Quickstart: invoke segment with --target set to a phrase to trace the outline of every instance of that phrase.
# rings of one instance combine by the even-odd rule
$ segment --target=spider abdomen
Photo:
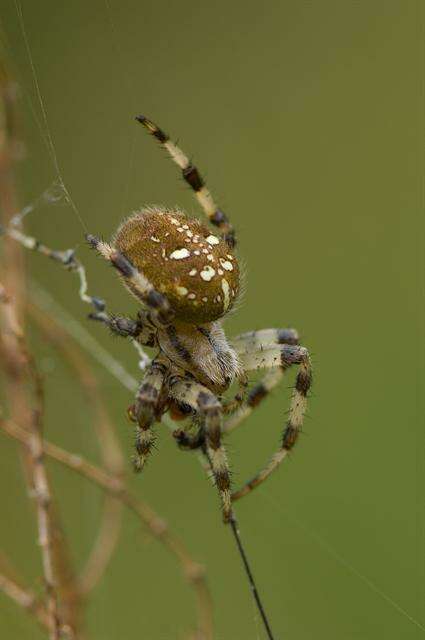
[[[114,239],[115,247],[127,257],[136,268],[145,275],[155,288],[166,296],[177,318],[183,321],[194,323],[210,322],[219,318],[229,311],[233,305],[239,290],[239,266],[227,243],[216,236],[200,220],[188,218],[181,210],[170,210],[153,207],[144,209],[134,214],[119,227]]]

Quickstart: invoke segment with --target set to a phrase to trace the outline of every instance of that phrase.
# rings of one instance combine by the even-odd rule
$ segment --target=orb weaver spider
[[[129,409],[129,417],[136,425],[134,467],[137,472],[142,470],[154,444],[153,426],[167,411],[174,420],[188,419],[184,427],[174,430],[173,434],[180,448],[189,450],[200,449],[205,455],[220,495],[224,522],[230,523],[253,594],[270,640],[273,636],[242,543],[231,504],[250,492],[268,478],[295,445],[302,427],[312,376],[309,352],[300,345],[296,329],[267,329],[245,333],[228,341],[220,321],[234,306],[240,290],[240,271],[234,250],[236,245],[235,231],[227,217],[216,205],[197,169],[162,130],[144,116],[135,117],[168,153],[181,170],[184,179],[192,189],[209,222],[217,228],[216,236],[208,226],[177,208],[145,207],[122,222],[110,244],[91,234],[86,236],[89,245],[114,267],[126,288],[142,305],[136,319],[107,313],[104,300],[88,295],[85,268],[75,257],[75,250],[59,251],[51,249],[35,238],[24,234],[14,223],[0,230],[27,248],[51,258],[80,276],[80,298],[95,307],[89,318],[103,323],[115,334],[132,340],[136,345],[156,348],[158,352],[147,368],[133,404]],[[293,365],[299,367],[280,446],[267,465],[239,489],[232,494],[228,460],[221,438],[247,418],[281,380],[285,371]],[[265,369],[264,377],[248,391],[249,373]],[[238,392],[229,401],[222,396],[234,382],[240,386]]]
[[[302,426],[312,375],[308,350],[298,344],[298,333],[293,329],[269,329],[243,334],[228,342],[220,321],[232,308],[238,296],[240,280],[238,261],[234,252],[236,242],[234,230],[227,217],[216,205],[197,169],[162,130],[144,116],[135,119],[160,143],[180,168],[184,179],[192,189],[209,222],[217,228],[217,235],[197,219],[189,219],[182,210],[153,207],[143,208],[123,222],[109,245],[91,234],[86,237],[90,246],[115,267],[125,286],[145,306],[139,312],[136,320],[121,316],[111,316],[102,311],[91,314],[92,318],[102,321],[117,335],[134,338],[140,345],[158,348],[158,353],[147,370],[138,390],[135,403],[129,410],[130,418],[137,424],[134,463],[135,471],[142,470],[154,443],[153,425],[168,410],[174,419],[189,418],[196,431],[178,428],[173,434],[182,449],[202,448],[207,457],[221,500],[224,521],[228,522],[232,515],[232,502],[246,494],[263,482],[279,465],[295,444]],[[251,413],[281,379],[284,371],[294,364],[300,366],[280,447],[266,467],[232,495],[228,460],[221,438]],[[264,379],[247,392],[248,373],[260,369],[267,369]],[[223,400],[222,394],[236,381],[241,389],[230,402]],[[224,424],[223,415],[234,414]]]

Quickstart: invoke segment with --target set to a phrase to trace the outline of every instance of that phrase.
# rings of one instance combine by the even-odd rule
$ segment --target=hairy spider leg
[[[279,368],[267,373],[261,381],[253,387],[251,391],[247,393],[248,377],[245,373],[239,377],[240,390],[232,400],[223,402],[223,414],[230,414],[238,412],[226,421],[223,430],[228,433],[237,427],[260,403],[282,379],[283,373]],[[298,344],[299,338],[298,332],[292,328],[283,328],[279,329],[268,329],[248,332],[232,338],[231,343],[239,357],[243,357],[247,353],[258,350],[274,344]]]
[[[134,419],[137,421],[135,446],[136,450],[133,460],[133,465],[136,472],[140,472],[143,468],[154,444],[155,440],[155,436],[151,427],[157,418],[157,414],[166,372],[166,367],[156,360],[149,366],[137,392],[134,408]]]
[[[241,359],[245,371],[262,368],[271,369],[279,369],[279,379],[275,378],[262,383],[251,391],[251,405],[258,405],[268,392],[280,379],[283,372],[296,363],[299,367],[291,400],[288,420],[283,432],[281,444],[278,450],[264,468],[238,490],[232,494],[232,502],[246,495],[268,478],[287,456],[296,443],[302,426],[306,409],[308,392],[311,386],[312,378],[312,372],[310,359],[307,349],[298,345],[286,345],[280,346],[270,346],[266,348],[262,348],[254,352],[247,352]]]
[[[0,235],[5,234],[15,240],[25,248],[36,252],[57,262],[67,270],[77,274],[80,281],[79,295],[81,300],[86,303],[90,304],[94,307],[95,313],[104,312],[106,306],[104,301],[97,297],[88,295],[87,291],[88,287],[86,273],[84,266],[75,258],[75,249],[59,250],[52,249],[41,242],[36,238],[26,234],[12,226],[4,227],[0,224]]]
[[[170,384],[170,395],[178,401],[190,406],[200,417],[205,436],[206,453],[209,460],[216,485],[220,495],[224,521],[228,522],[232,515],[230,485],[230,471],[225,449],[221,441],[222,407],[218,398],[206,387],[190,379],[177,379]]]
[[[92,235],[87,235],[86,238],[90,246],[94,249],[104,258],[109,261],[123,278],[126,284],[130,290],[135,296],[149,307],[156,321],[162,326],[168,325],[171,321],[173,314],[167,299],[164,295],[157,291],[145,276],[138,270],[133,265],[124,255],[111,245]]]
[[[200,205],[211,224],[219,228],[222,237],[232,249],[236,245],[235,232],[226,215],[217,206],[211,194],[197,168],[192,164],[190,160],[185,154],[177,145],[170,141],[169,136],[154,123],[143,115],[139,115],[135,119],[142,124],[147,130],[166,150],[172,159],[181,168],[183,178],[192,189]]]
[[[285,344],[294,345],[299,344],[299,335],[297,330],[293,328],[271,328],[267,329],[257,330],[244,333],[232,338],[231,342],[238,354],[243,354],[255,350],[259,350],[262,348],[272,345]]]
[[[281,381],[284,374],[282,368],[274,368],[266,373],[259,382],[252,387],[247,396],[237,409],[235,413],[225,420],[223,427],[223,433],[228,434],[237,428],[253,412]]]
[[[155,342],[156,328],[150,321],[147,313],[142,310],[138,312],[137,319],[133,319],[129,317],[119,314],[110,314],[102,311],[91,313],[88,317],[93,320],[99,321],[109,328],[111,332],[115,335],[126,338],[131,338],[143,346],[154,346]]]
[[[261,380],[252,388],[248,394],[244,394],[240,402],[238,397],[225,405],[225,413],[233,413],[232,409],[237,410],[224,424],[223,431],[229,433],[239,426],[261,403],[279,383],[283,376],[283,368],[279,367],[267,372]],[[240,358],[244,358],[249,353],[261,351],[265,348],[272,345],[285,344],[298,344],[299,338],[297,330],[292,328],[280,328],[278,329],[268,329],[253,331],[238,335],[231,340],[232,345]]]

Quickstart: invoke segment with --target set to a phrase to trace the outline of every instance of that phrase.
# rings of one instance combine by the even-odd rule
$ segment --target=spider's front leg
[[[136,472],[140,472],[143,468],[150,453],[155,440],[155,437],[151,427],[156,420],[160,410],[161,394],[164,382],[166,371],[165,365],[155,359],[148,368],[137,393],[134,406],[129,409],[130,418],[137,423],[135,444],[136,452],[133,459],[133,465]]]
[[[137,313],[137,319],[133,319],[129,317],[120,315],[110,314],[104,311],[98,311],[91,313],[88,318],[100,322],[110,329],[113,334],[125,338],[130,338],[142,345],[151,347],[155,345],[155,341],[156,329],[151,322],[148,315],[145,311],[142,310]]]
[[[235,231],[227,216],[216,204],[211,193],[207,187],[197,168],[191,162],[184,152],[175,144],[170,140],[168,135],[153,122],[144,116],[139,114],[135,119],[142,124],[145,128],[166,150],[172,159],[181,169],[183,178],[193,191],[195,196],[211,224],[218,228],[221,236],[232,249],[236,243]]]
[[[229,522],[232,516],[230,481],[230,472],[226,452],[221,440],[222,414],[222,407],[218,398],[206,387],[190,379],[174,381],[170,386],[170,393],[173,398],[189,407],[200,416],[202,424],[201,432],[197,435],[199,443],[203,443],[203,434],[205,434],[205,451],[221,498],[224,522]]]
[[[147,305],[150,310],[150,317],[160,326],[167,326],[171,322],[173,315],[170,305],[166,297],[155,289],[146,277],[138,270],[134,266],[126,256],[113,246],[92,235],[88,234],[86,238],[90,246],[94,249],[105,259],[111,263],[123,279],[125,284],[134,296]]]

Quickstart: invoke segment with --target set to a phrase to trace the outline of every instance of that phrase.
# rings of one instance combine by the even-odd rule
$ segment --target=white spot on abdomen
[[[181,249],[178,249],[174,251],[170,254],[170,258],[173,259],[178,260],[183,259],[190,256],[190,252],[185,248]]]
[[[200,273],[201,278],[205,281],[209,282],[214,276],[216,272],[214,271],[216,270],[211,267],[212,266],[206,265]]]
[[[228,271],[233,271],[233,266],[231,262],[230,261],[226,261],[222,259],[220,259],[220,262],[223,268]]]
[[[206,242],[207,242],[211,245],[215,245],[219,244],[220,240],[215,236],[214,235],[210,235],[206,238]]]
[[[224,311],[226,311],[229,305],[230,301],[230,288],[228,283],[227,280],[223,278],[221,283],[221,287],[224,295],[223,306]]]

